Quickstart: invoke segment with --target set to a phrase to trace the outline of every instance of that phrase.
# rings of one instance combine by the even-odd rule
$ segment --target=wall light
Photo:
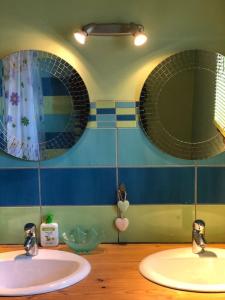
[[[140,46],[144,44],[147,40],[147,36],[142,32],[138,32],[134,34],[134,45],[136,46]]]
[[[74,33],[74,37],[78,43],[83,44],[87,43],[86,42],[87,33],[84,31],[79,31]]]
[[[144,32],[144,28],[143,25],[132,23],[103,23],[101,24],[91,23],[82,27],[82,30],[79,31],[74,33],[74,37],[78,43],[83,44],[85,44],[87,36],[122,36],[133,35],[134,37],[134,45],[136,46],[140,46],[144,44],[147,40],[147,37]]]

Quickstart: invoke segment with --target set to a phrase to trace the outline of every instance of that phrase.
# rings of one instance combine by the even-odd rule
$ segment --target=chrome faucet
[[[193,221],[192,241],[192,252],[196,254],[204,252],[204,249],[206,245],[206,242],[204,237],[205,231],[205,222],[202,220],[198,220],[200,219]]]
[[[27,256],[34,256],[38,254],[38,248],[36,234],[36,228],[35,224],[31,223],[27,223],[24,227],[25,235],[24,247]]]

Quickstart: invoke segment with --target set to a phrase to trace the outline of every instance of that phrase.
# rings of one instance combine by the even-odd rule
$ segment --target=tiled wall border
[[[111,142],[111,147],[114,147],[114,157],[109,164],[103,160],[98,164],[84,161],[79,164],[75,161],[75,163],[66,162],[70,156],[69,151],[65,156],[65,162],[63,164],[64,158],[60,157],[47,162],[43,162],[39,165],[31,162],[22,162],[4,157],[5,162],[2,167],[0,165],[0,172],[6,170],[14,173],[14,178],[27,178],[24,183],[25,190],[24,199],[18,199],[17,195],[11,195],[15,201],[13,206],[9,206],[11,199],[6,199],[3,192],[1,199],[6,202],[0,204],[0,209],[4,210],[13,211],[19,209],[29,211],[29,207],[34,209],[37,220],[40,219],[40,210],[43,213],[53,209],[58,205],[56,211],[68,210],[69,212],[73,206],[74,211],[79,207],[79,211],[89,211],[94,208],[97,218],[101,218],[102,209],[109,207],[113,208],[107,221],[112,238],[108,237],[107,241],[115,242],[119,240],[122,242],[143,242],[148,241],[157,242],[158,234],[163,238],[159,241],[184,241],[190,241],[189,228],[186,232],[182,240],[182,233],[177,240],[175,235],[169,237],[163,236],[163,226],[159,226],[159,230],[154,229],[154,225],[146,214],[148,210],[150,218],[158,214],[153,214],[153,211],[164,211],[166,207],[175,217],[173,224],[177,222],[179,207],[182,207],[181,211],[187,211],[188,217],[187,224],[191,224],[194,216],[202,216],[211,220],[209,214],[209,209],[204,207],[213,207],[212,211],[216,211],[221,207],[225,207],[225,183],[225,168],[225,155],[222,154],[218,157],[202,161],[185,161],[170,157],[160,152],[156,154],[161,158],[155,162],[142,164],[122,163],[120,154],[121,140],[119,140],[118,133],[122,130],[129,132],[140,130],[137,117],[138,103],[134,101],[130,102],[126,101],[100,101],[96,103],[91,103],[91,114],[87,131],[99,133],[107,132],[106,137],[110,131],[114,138]],[[143,192],[143,198],[137,201],[135,199],[135,194],[132,190],[133,178],[129,179],[126,183],[128,191],[128,197],[131,204],[127,215],[130,219],[131,225],[126,233],[118,233],[113,224],[117,214],[116,207],[116,187],[121,180],[125,181],[130,176],[126,175],[131,172],[136,173],[136,178],[140,178],[140,173],[164,172],[165,175],[169,172],[174,172],[178,175],[191,169],[191,176],[189,179],[193,184],[190,191],[190,182],[186,183],[183,179],[184,186],[178,190],[178,195],[170,195],[170,201],[159,201],[156,198],[156,193],[148,189]],[[83,204],[79,199],[79,195],[71,199],[62,199],[63,191],[59,191],[58,195],[53,195],[52,191],[44,187],[43,174],[48,174],[47,182],[52,179],[52,172],[61,173],[62,169],[66,173],[74,172],[74,174],[80,170],[86,171],[90,170],[94,173],[100,170],[111,172],[112,177],[108,178],[111,186],[111,190],[104,189],[105,195],[110,194],[110,198],[97,196],[94,201],[88,197]],[[20,175],[25,171],[37,174],[33,178],[34,184],[29,181],[29,177]],[[179,191],[182,193],[191,192],[191,197],[183,201],[179,194]],[[214,240],[211,233],[211,241],[221,241],[222,231]],[[147,140],[147,147],[152,148],[148,151],[157,152]],[[71,157],[74,157],[74,150],[71,148]],[[7,184],[7,175],[4,173],[5,179],[5,184]],[[33,190],[26,190],[27,186],[31,186]],[[162,200],[167,197],[161,193]],[[135,121],[129,116],[135,115]],[[198,204],[200,210],[196,209],[196,204]],[[57,204],[53,199],[57,197]],[[35,194],[38,189],[38,198]],[[122,172],[126,177],[121,177]],[[169,180],[172,180],[172,176],[169,176]],[[104,186],[107,186],[107,182],[104,182]],[[135,228],[132,220],[135,220]],[[157,181],[152,180],[155,185]],[[93,149],[89,149],[91,154]],[[8,166],[7,161],[11,161]],[[144,196],[149,196],[149,200]],[[38,204],[42,204],[41,209]],[[126,139],[123,143],[127,143]],[[67,188],[64,183],[64,188]],[[43,195],[43,188],[45,191]]]
[[[99,101],[97,102],[92,102],[91,105],[88,128],[128,128],[137,127],[138,121],[138,117],[137,110],[140,102],[134,101]]]
[[[0,179],[2,186],[0,192],[0,207],[13,206],[39,206],[40,202],[43,205],[60,205],[64,206],[71,205],[116,205],[116,191],[118,184],[122,182],[126,185],[130,202],[132,205],[155,204],[225,204],[225,168],[221,167],[193,167],[150,167],[140,168],[132,167],[97,167],[81,168],[77,167],[69,168],[20,168],[0,169]],[[13,189],[10,183],[13,182]]]

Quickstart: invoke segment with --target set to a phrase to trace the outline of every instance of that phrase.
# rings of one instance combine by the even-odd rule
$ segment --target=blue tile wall
[[[122,102],[117,102],[117,106],[115,107],[120,108],[135,108],[136,107],[136,103],[138,102],[126,102],[120,101]]]
[[[122,101],[115,104],[115,100],[111,107],[103,108],[92,101],[91,108],[97,108],[98,123],[96,128],[87,128],[76,145],[60,156],[40,163],[41,173],[41,194],[39,195],[38,184],[38,163],[19,160],[2,153],[0,155],[0,179],[1,183],[0,196],[0,206],[20,206],[39,205],[39,196],[43,205],[110,205],[115,204],[117,183],[124,182],[127,188],[129,201],[133,204],[194,204],[195,179],[197,179],[197,202],[202,204],[215,203],[225,203],[225,157],[224,153],[213,158],[200,161],[193,161],[178,159],[164,153],[153,145],[147,138],[140,127],[136,125],[130,128],[116,128],[116,108],[129,109],[135,107],[139,103]],[[130,115],[123,114],[122,118],[126,115],[129,120]],[[197,178],[195,178],[195,170],[197,170]],[[96,119],[96,115],[91,117]]]
[[[33,168],[38,167],[38,163],[37,162],[21,160],[15,158],[11,156],[6,154],[2,151],[0,151],[0,168],[10,169],[13,168]]]
[[[96,115],[89,115],[89,121],[96,121]]]
[[[117,120],[119,121],[123,120],[127,121],[136,120],[136,119],[134,115],[117,115]]]
[[[43,205],[111,205],[116,203],[116,173],[115,168],[88,168],[64,169],[42,169],[41,172],[42,200]]]
[[[37,169],[0,169],[0,180],[1,184],[0,193],[0,206],[26,206],[39,205],[38,181],[38,173]]]
[[[116,111],[115,108],[97,108],[97,114],[113,114],[114,115]]]
[[[171,156],[166,154],[157,148],[149,141],[144,133],[140,127],[136,128],[132,128],[118,129],[118,145],[119,143],[118,155],[119,165],[124,166],[156,166],[175,165],[179,166],[184,165],[193,165],[193,161],[180,159]]]
[[[194,168],[171,168],[119,168],[119,175],[120,183],[124,183],[126,187],[129,194],[128,197],[131,204],[194,204]]]
[[[98,122],[98,128],[115,128],[115,121],[110,121],[108,122]]]
[[[225,168],[221,167],[201,167],[203,168],[198,168],[198,203],[203,204],[213,204],[211,203],[218,204],[224,204],[225,202]]]
[[[210,158],[202,160],[197,161],[197,165],[201,166],[205,165],[206,166],[221,166],[225,167],[225,152],[224,152],[220,154]]]
[[[65,154],[55,158],[41,162],[41,167],[52,167],[56,168],[69,167],[74,167],[74,168],[82,166],[87,167],[101,167],[116,166],[116,154],[115,150],[116,138],[116,129],[86,129],[84,133],[76,145],[66,152]]]
[[[97,115],[97,121],[104,122],[111,122],[116,120],[116,118],[115,114],[113,115],[109,114],[103,115],[99,114],[101,115]],[[115,128],[115,123],[114,126]]]

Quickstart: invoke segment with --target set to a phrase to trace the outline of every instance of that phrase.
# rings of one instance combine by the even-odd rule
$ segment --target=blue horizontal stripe
[[[116,109],[114,108],[97,108],[97,114],[115,114],[116,113]]]
[[[188,167],[180,168],[171,168],[119,168],[119,182],[124,183],[127,189],[128,197],[131,204],[194,204],[194,168],[186,168]]]
[[[198,168],[198,203],[205,204],[224,204],[225,202],[225,168],[217,167],[201,167],[203,168]]]
[[[117,120],[120,121],[129,121],[136,120],[136,115],[117,115]]]
[[[89,115],[88,120],[91,121],[96,121],[96,115]]]
[[[74,169],[42,169],[41,173],[42,195],[43,205],[111,205],[116,203],[116,169],[112,168],[94,168],[90,169],[82,168],[78,168]]]
[[[38,188],[38,173],[37,169],[0,169],[0,180],[1,184],[0,195],[0,206],[26,206],[39,205]]]

